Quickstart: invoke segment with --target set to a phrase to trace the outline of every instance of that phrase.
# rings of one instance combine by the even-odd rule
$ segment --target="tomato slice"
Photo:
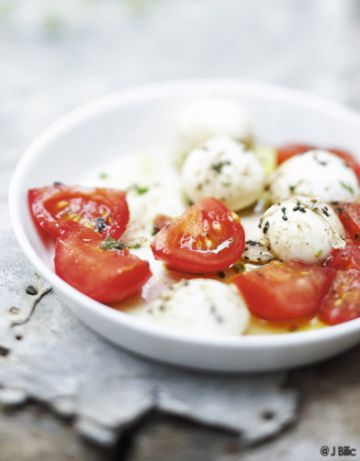
[[[360,270],[351,269],[346,271],[338,271],[329,292],[324,299],[321,307],[319,311],[319,318],[326,324],[333,325],[349,321],[360,317]]]
[[[78,223],[79,227],[87,227],[95,230],[99,232],[105,237],[110,236],[118,240],[125,230],[129,219],[129,212],[126,200],[126,196],[125,192],[113,189],[97,188],[74,187],[62,185],[56,185],[29,190],[28,197],[30,206],[35,222],[43,229],[53,237],[58,237],[63,230],[67,228],[69,222]]]
[[[55,249],[55,272],[66,282],[86,295],[102,303],[111,304],[119,302],[138,291],[151,275],[149,263],[129,254],[128,250],[107,250],[102,247],[104,243],[99,233],[93,231],[84,227],[78,227],[76,230],[65,232],[56,240]]]
[[[317,149],[322,149],[322,147],[317,146],[308,144],[286,144],[277,148],[277,163],[280,164],[287,160],[296,155],[302,154],[310,150]],[[336,155],[344,160],[354,171],[360,180],[360,164],[350,152],[340,149],[329,147],[331,148],[324,148],[326,150]]]
[[[306,265],[296,262],[288,262],[284,263],[276,261],[263,268],[240,274],[233,279],[244,298],[250,311],[259,318],[270,321],[279,322],[305,319],[313,316],[317,313],[322,301],[328,290],[335,275],[335,270],[328,268],[324,268],[314,265]]]
[[[282,146],[280,146],[277,150],[277,163],[280,164],[284,162],[292,157],[296,155],[302,154],[310,150],[316,149],[316,146],[308,144],[286,144]]]
[[[359,179],[360,179],[360,164],[350,152],[343,150],[335,148],[329,148],[328,150],[344,160],[349,166],[349,167],[353,169]]]
[[[173,220],[174,219],[166,215],[160,214],[156,216],[154,220],[153,233],[155,234],[159,232],[163,227],[167,227]]]
[[[342,270],[355,269],[360,270],[360,246],[353,244],[350,240],[344,249],[337,249],[333,251],[328,260],[326,265],[329,267]]]
[[[336,205],[335,209],[346,230],[349,237],[355,243],[360,244],[360,203],[340,203]]]
[[[245,237],[243,228],[238,217],[219,201],[213,198],[205,198],[192,206],[181,215],[159,231],[152,242],[152,250],[156,258],[164,261],[169,268],[182,272],[193,273],[211,273],[225,269],[241,257],[245,244]]]

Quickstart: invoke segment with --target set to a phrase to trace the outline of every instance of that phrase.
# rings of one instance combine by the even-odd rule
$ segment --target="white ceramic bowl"
[[[87,325],[113,342],[148,357],[183,366],[220,371],[255,371],[287,368],[315,362],[340,352],[356,344],[360,339],[360,319],[336,326],[314,331],[276,335],[205,339],[167,331],[140,323],[137,319],[105,306],[85,296],[67,284],[54,274],[52,260],[37,233],[29,213],[27,202],[27,190],[32,187],[49,184],[56,180],[70,184],[77,183],[84,173],[118,157],[123,152],[141,150],[147,145],[170,144],[175,136],[175,122],[179,109],[194,97],[217,95],[243,101],[252,113],[255,134],[260,140],[272,144],[301,141],[343,147],[360,153],[360,116],[336,104],[302,92],[264,84],[238,81],[215,80],[177,82],[133,88],[98,100],[76,110],[60,119],[35,140],[22,157],[13,176],[10,192],[10,212],[15,233],[23,250],[37,271],[65,298],[70,309]]]

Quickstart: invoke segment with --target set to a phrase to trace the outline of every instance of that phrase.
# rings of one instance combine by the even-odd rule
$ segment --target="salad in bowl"
[[[139,322],[198,337],[228,337],[290,333],[325,328],[360,318],[360,165],[354,154],[338,145],[316,144],[310,139],[288,139],[288,143],[268,144],[259,141],[252,123],[252,112],[236,98],[214,97],[196,98],[180,107],[174,121],[175,138],[171,149],[147,146],[146,152],[138,152],[95,168],[74,184],[56,181],[51,184],[39,184],[28,189],[28,207],[39,234],[45,244],[52,248],[55,273],[65,282],[87,296],[135,318]]]

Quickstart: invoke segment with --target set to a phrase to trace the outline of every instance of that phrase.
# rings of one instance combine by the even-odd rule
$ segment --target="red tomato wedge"
[[[344,249],[337,249],[333,251],[328,260],[326,266],[329,267],[342,270],[355,269],[360,270],[360,246],[356,245],[349,241]]]
[[[313,145],[307,144],[285,144],[287,145],[280,146],[277,150],[277,163],[280,164],[287,160],[296,155],[302,154],[310,150],[317,149],[325,149],[343,159],[354,171],[360,180],[360,163],[356,159],[350,152],[343,150],[335,148],[325,148]]]
[[[174,219],[166,215],[160,214],[155,217],[154,222],[153,230],[155,234],[161,230],[164,227],[168,226],[173,220]]]
[[[203,273],[213,273],[227,268],[241,257],[245,244],[245,237],[243,228],[238,217],[219,201],[213,198],[205,198],[186,210],[183,214],[161,229],[154,238],[152,245],[152,250],[156,258],[165,262],[169,268],[182,272],[198,274]]]
[[[360,162],[356,160],[356,159],[350,152],[343,150],[335,148],[330,148],[328,150],[344,160],[349,166],[349,167],[353,169],[359,179],[360,179]]]
[[[355,243],[360,244],[360,203],[340,203],[335,206],[335,210],[343,224],[348,235],[351,240]]]
[[[309,318],[316,314],[328,290],[335,275],[334,270],[317,266],[306,265],[296,262],[290,262],[284,263],[276,261],[262,268],[241,274],[232,279],[243,296],[251,312],[256,316],[265,320],[277,322],[299,320]]]
[[[328,293],[324,299],[321,307],[319,311],[319,318],[326,324],[333,325],[349,321],[360,317],[360,271],[352,269],[345,271],[338,271],[331,287]]]
[[[125,230],[129,219],[129,212],[126,200],[126,196],[125,192],[113,189],[80,187],[76,186],[55,185],[53,186],[44,187],[29,190],[28,197],[31,211],[34,219],[37,224],[54,238],[58,237],[68,226],[69,222],[78,224],[78,227],[87,227],[96,230],[105,237],[110,236],[118,240]]]
[[[56,240],[55,249],[55,272],[66,282],[86,295],[102,303],[111,304],[119,302],[137,292],[150,277],[151,273],[148,262],[144,261],[124,250],[107,250],[102,247],[104,242],[99,234],[84,227],[64,233]]]
[[[308,144],[286,144],[277,148],[277,163],[280,164],[284,162],[292,157],[296,155],[302,154],[310,150],[316,149],[316,146]]]

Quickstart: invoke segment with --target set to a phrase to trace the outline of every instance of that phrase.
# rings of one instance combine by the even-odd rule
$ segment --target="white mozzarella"
[[[252,213],[250,214],[244,214],[240,217],[243,228],[245,232],[245,237],[246,241],[244,250],[241,258],[244,262],[247,269],[251,269],[250,264],[260,265],[261,264],[265,264],[274,259],[274,256],[262,242],[262,232],[259,226],[259,219],[261,215]]]
[[[182,195],[182,188],[179,176],[168,157],[168,151],[160,147],[154,148],[149,147],[149,153],[136,153],[122,157],[118,164],[107,166],[103,169],[107,172],[107,178],[99,181],[97,169],[96,177],[90,176],[85,181],[89,186],[98,185],[102,187],[112,187],[127,190],[127,198],[130,214],[130,220],[122,239],[124,243],[131,246],[145,245],[152,242],[154,219],[157,215],[162,214],[176,217],[184,211],[185,207]]]
[[[327,257],[334,248],[343,248],[345,244],[345,231],[333,208],[322,201],[305,197],[295,197],[269,207],[260,220],[260,226],[263,236],[263,242],[274,255],[282,261],[295,260],[311,263],[322,261]]]
[[[193,279],[180,281],[165,291],[160,297],[145,308],[137,311],[135,315],[142,319],[170,329],[200,336],[225,336],[242,334],[247,329],[250,318],[245,302],[234,287],[212,279]]]
[[[194,101],[184,108],[179,117],[178,126],[179,137],[185,149],[190,149],[201,146],[211,138],[219,136],[226,136],[239,141],[248,140],[250,137],[250,118],[247,110],[240,104],[234,101],[221,98],[209,98]]]
[[[240,210],[254,203],[262,195],[265,178],[265,173],[258,159],[252,152],[247,150],[240,144],[228,138],[221,137],[210,140],[201,148],[191,151],[184,163],[182,173],[182,180],[183,190],[189,199],[195,202],[205,197],[211,196],[223,201],[231,210]]]
[[[156,216],[161,214],[176,217],[184,211],[184,206],[181,194],[181,190],[174,180],[174,185],[159,182],[148,186],[141,186],[140,192],[144,189],[145,193],[138,194],[136,187],[129,187],[127,197],[130,213],[130,220],[126,230],[122,237],[123,242],[129,245],[144,245],[152,241],[153,235],[154,220]]]
[[[286,161],[274,172],[269,181],[270,187],[270,196],[273,203],[295,196],[299,196],[315,197],[326,202],[332,202],[341,201],[350,202],[355,200],[359,192],[359,184],[355,173],[342,159],[327,151],[321,150],[313,150],[304,154],[295,156]]]

